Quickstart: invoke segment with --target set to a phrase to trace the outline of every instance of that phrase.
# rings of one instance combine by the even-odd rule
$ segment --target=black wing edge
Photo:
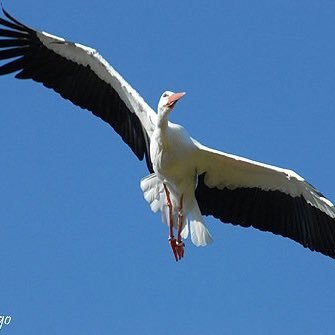
[[[265,191],[259,188],[237,188],[232,190],[228,189],[209,188],[204,182],[205,172],[198,177],[198,184],[195,193],[202,215],[211,215],[225,223],[230,223],[234,225],[239,225],[243,227],[252,227],[278,235],[289,238],[299,243],[310,250],[318,252],[335,259],[335,220],[317,208],[308,204],[302,196],[298,197],[293,197],[279,191]]]
[[[150,157],[150,139],[137,116],[129,110],[114,88],[105,82],[96,75],[89,66],[85,66],[64,58],[49,49],[41,43],[35,30],[25,25],[10,15],[3,7],[1,3],[3,13],[7,19],[0,18],[0,61],[8,61],[0,67],[0,75],[18,72],[15,77],[19,79],[32,79],[57,92],[65,99],[69,100],[76,105],[91,112],[112,126],[140,160],[146,159],[146,163],[149,171],[153,172],[152,163]]]

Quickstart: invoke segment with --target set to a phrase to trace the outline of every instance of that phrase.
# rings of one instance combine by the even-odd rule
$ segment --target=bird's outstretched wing
[[[268,231],[294,240],[305,247],[322,253],[335,259],[335,212],[334,205],[300,176],[292,171],[260,163],[240,157],[213,150],[195,142],[199,149],[198,158],[198,183],[196,191],[196,198],[203,215],[212,215],[223,222],[246,227],[252,226],[263,231]]]
[[[137,157],[141,160],[145,157],[150,172],[152,168],[149,153],[149,145],[150,137],[156,123],[156,113],[151,109],[134,89],[94,49],[75,43],[70,42],[44,32],[37,31],[21,23],[3,10],[6,19],[0,18],[0,61],[7,62],[0,66],[0,75],[18,72],[15,77],[21,79],[32,79],[57,92],[64,98],[81,107],[90,111],[112,126],[115,130],[130,147]]]

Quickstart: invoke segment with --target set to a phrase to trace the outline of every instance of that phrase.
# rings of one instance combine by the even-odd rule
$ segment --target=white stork
[[[157,113],[151,109],[133,88],[93,49],[43,32],[37,31],[21,23],[3,10],[6,19],[0,18],[0,60],[11,60],[0,66],[0,75],[18,72],[15,77],[21,79],[32,79],[55,91],[76,105],[91,112],[112,126],[141,161],[145,158],[150,175],[140,182],[145,197],[154,212],[161,211],[163,220],[169,227],[169,242],[176,260],[180,260],[184,255],[184,241],[190,228],[192,242],[197,246],[204,246],[212,242],[212,238],[205,225],[202,215],[211,215],[226,223],[247,227],[252,226],[263,231],[268,231],[294,240],[305,247],[331,257],[335,259],[335,210],[333,204],[295,172],[261,163],[208,148],[191,138],[183,127],[168,121],[169,114],[184,93],[164,92],[159,101]]]

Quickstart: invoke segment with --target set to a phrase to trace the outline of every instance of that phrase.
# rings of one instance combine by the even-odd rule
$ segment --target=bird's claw
[[[169,238],[169,243],[171,247],[176,261],[181,260],[182,257],[183,259],[184,253],[184,247],[185,245],[183,241],[178,241],[174,238]]]

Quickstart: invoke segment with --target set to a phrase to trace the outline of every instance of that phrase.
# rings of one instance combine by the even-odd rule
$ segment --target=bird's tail
[[[197,203],[195,202],[192,209],[189,213],[190,226],[191,238],[192,242],[197,246],[205,246],[212,243],[213,241],[212,237],[208,230],[207,226],[205,225],[204,220]]]
[[[168,225],[169,223],[169,209],[166,203],[166,198],[163,184],[154,173],[141,180],[140,185],[144,195],[145,200],[148,202],[153,212],[161,211],[162,221]],[[213,242],[212,238],[205,224],[197,203],[195,201],[190,211],[183,216],[183,226],[181,235],[183,239],[186,239],[189,233],[188,216],[190,221],[191,241],[197,246],[205,246]],[[172,209],[172,217],[175,229],[177,229],[178,215],[177,205],[175,203]]]

